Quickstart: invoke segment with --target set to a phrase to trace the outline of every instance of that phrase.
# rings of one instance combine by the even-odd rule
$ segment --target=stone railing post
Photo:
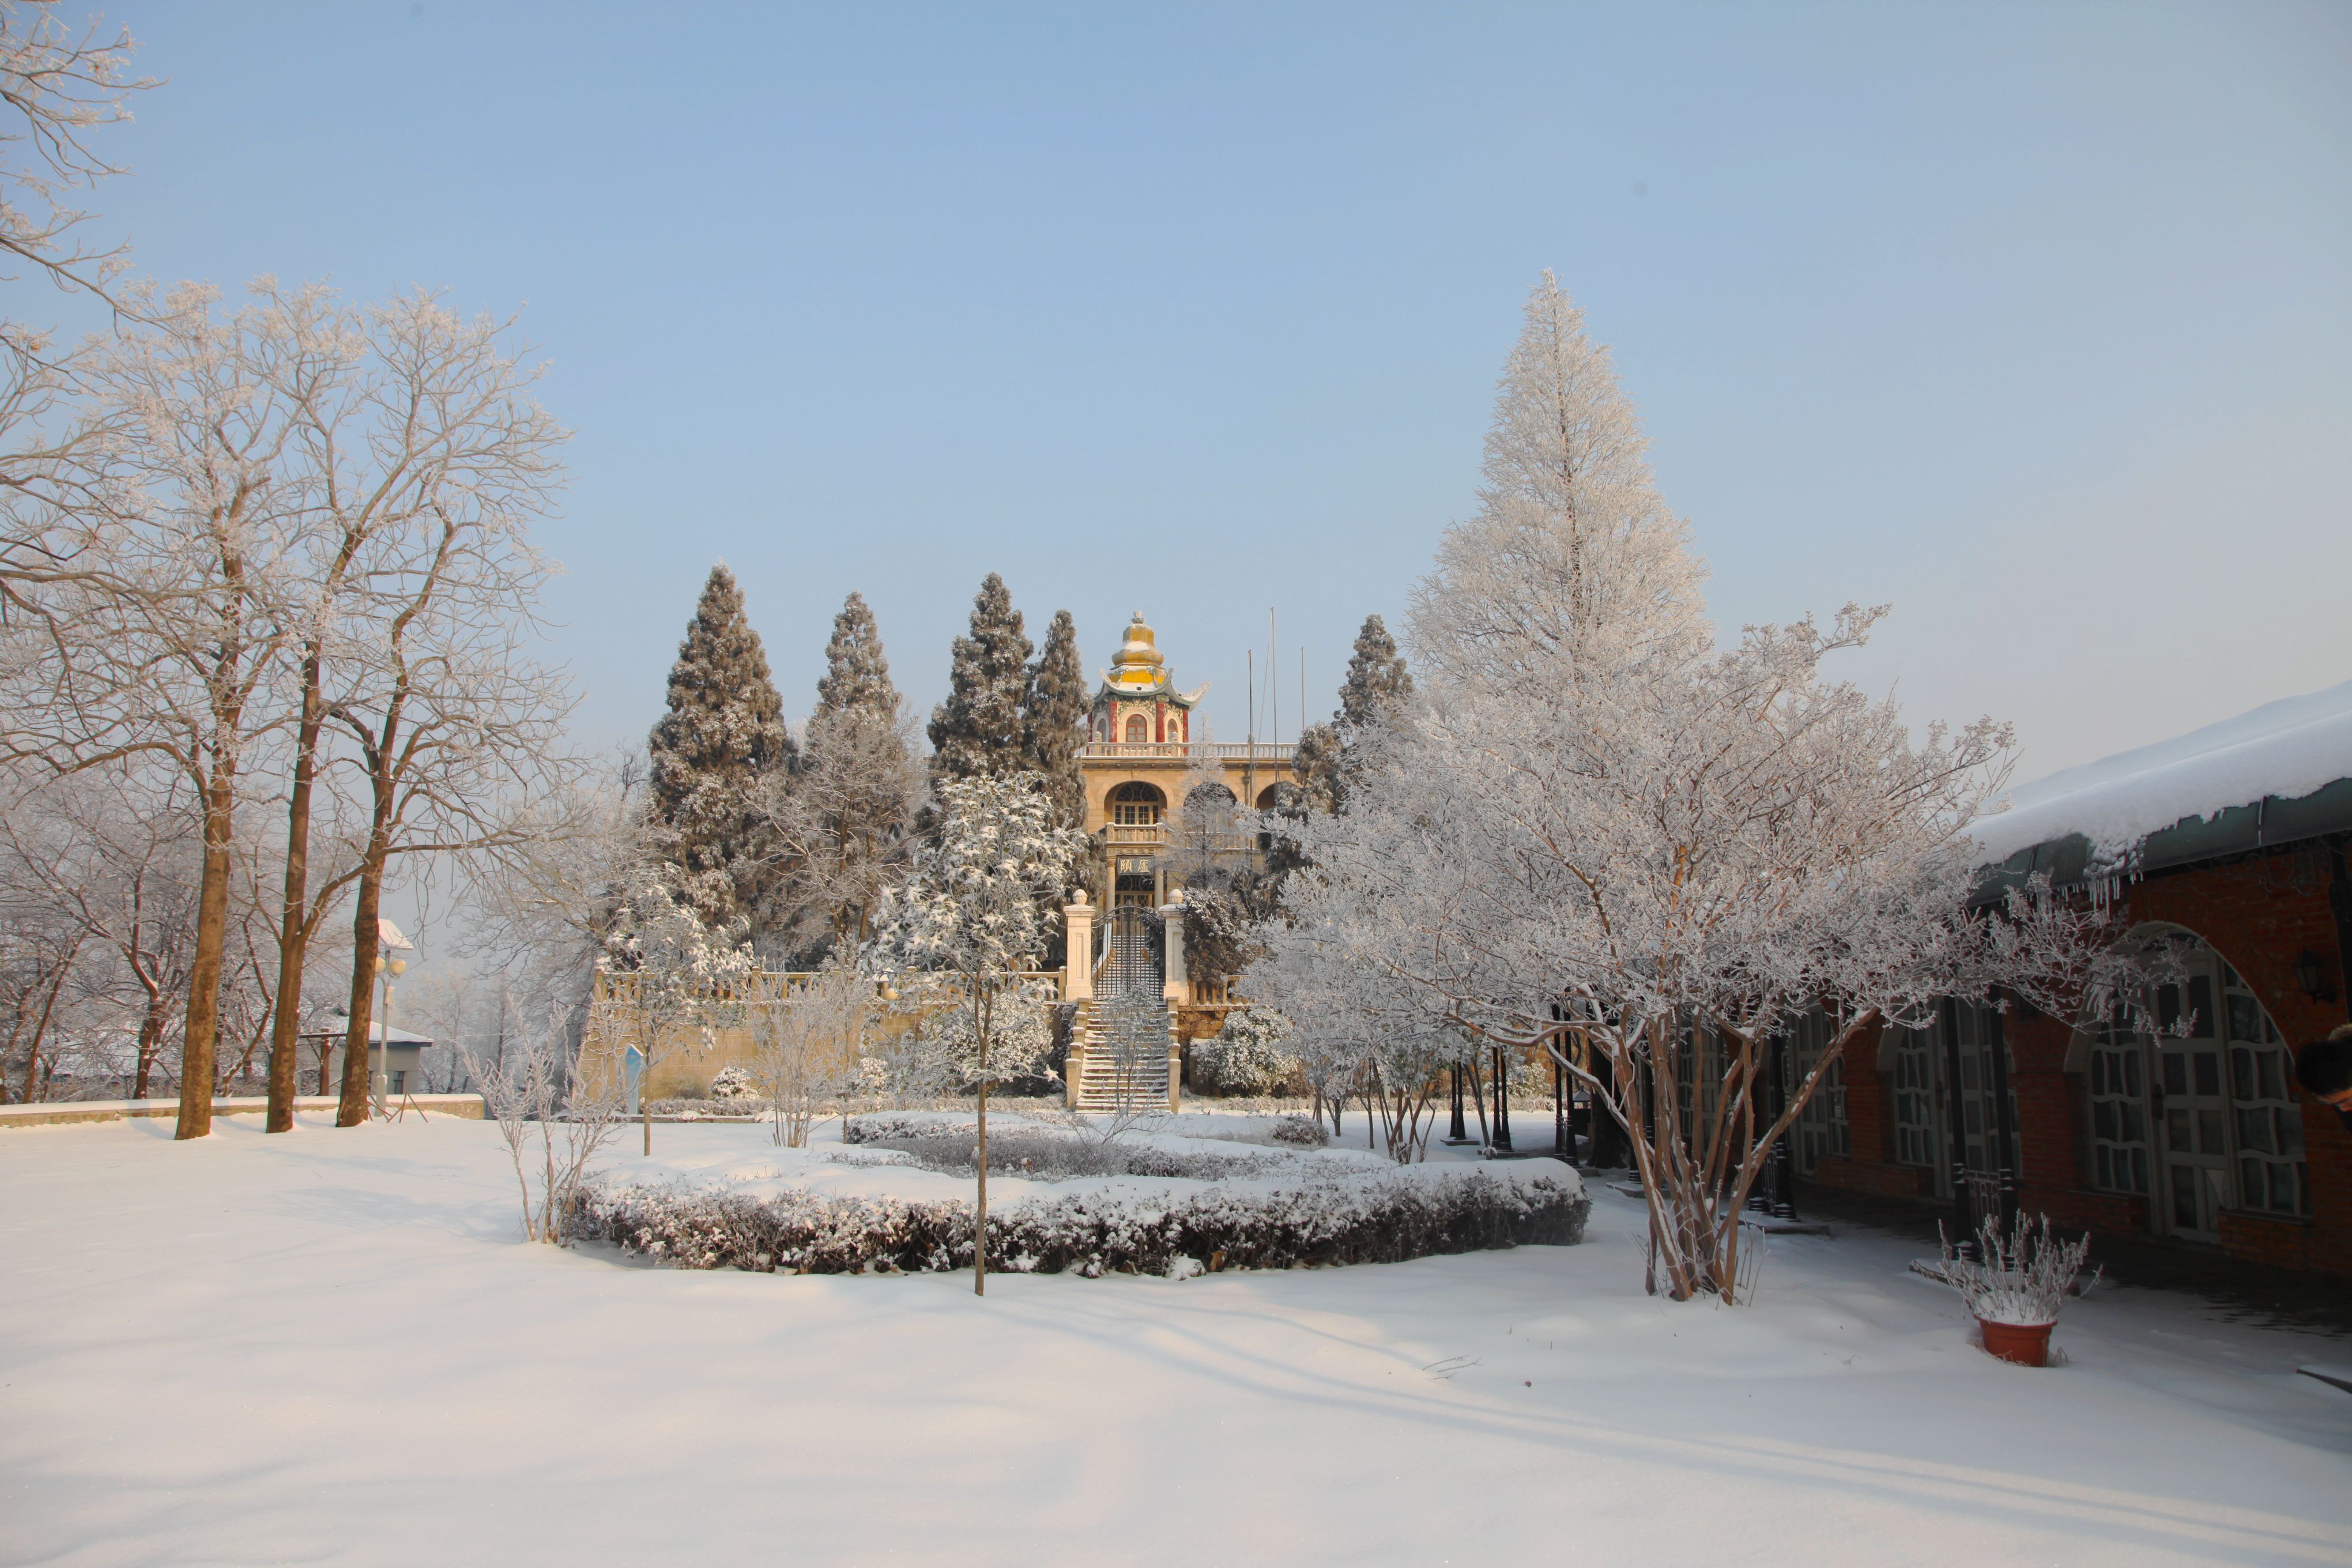
[[[1159,912],[1162,918],[1165,944],[1164,997],[1169,1006],[1168,1089],[1169,1109],[1172,1113],[1180,1108],[1181,1065],[1181,1049],[1177,1030],[1177,1009],[1191,1000],[1184,942],[1184,907],[1181,889]]]
[[[1065,920],[1065,963],[1062,984],[1062,1000],[1076,1005],[1066,1056],[1064,1074],[1066,1107],[1076,1110],[1081,1100],[1085,1068],[1087,1027],[1092,999],[1094,910],[1083,888],[1075,890],[1072,902],[1062,909]]]
[[[1159,910],[1163,921],[1165,953],[1164,995],[1171,1003],[1190,1002],[1190,991],[1183,942],[1184,909],[1180,893]]]
[[[1094,910],[1083,888],[1073,894],[1073,902],[1064,907],[1066,963],[1063,973],[1062,999],[1067,1003],[1091,999]]]

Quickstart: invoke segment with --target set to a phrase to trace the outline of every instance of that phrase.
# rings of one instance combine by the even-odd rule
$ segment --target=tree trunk
[[[148,1098],[153,1064],[159,1055],[163,1033],[167,1024],[167,998],[161,985],[149,986],[149,1003],[143,1013],[136,1049],[133,1099],[143,1100]]]
[[[307,651],[303,668],[303,708],[299,728],[289,812],[289,829],[280,923],[278,977],[270,1036],[266,1133],[285,1132],[293,1128],[293,1107],[299,1086],[299,1031],[303,963],[307,949],[307,855],[317,748],[325,716],[320,690],[320,652],[315,641]]]
[[[360,1125],[369,1119],[368,1083],[372,1054],[373,991],[381,944],[379,927],[383,855],[373,842],[360,878],[352,928],[355,948],[349,1004],[349,1015],[336,1124],[339,1129]]]
[[[974,1294],[984,1295],[987,1247],[987,1192],[986,1118],[988,1086],[989,1008],[982,999],[982,982],[977,975],[973,979],[977,1054],[979,1063],[977,1185],[974,1270]]]
[[[223,977],[233,826],[235,763],[215,757],[204,796],[204,847],[198,911],[184,1035],[175,1139],[185,1140],[210,1135],[220,993]]]
[[[978,1112],[977,1200],[975,1235],[974,1289],[976,1295],[984,1295],[987,1245],[987,1193],[986,1117],[988,1087],[985,1075],[985,1049],[982,1053],[982,1075],[979,1089]]]

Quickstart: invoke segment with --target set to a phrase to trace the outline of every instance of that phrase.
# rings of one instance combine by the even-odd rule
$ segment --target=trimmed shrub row
[[[991,1266],[1006,1272],[1185,1275],[1224,1268],[1280,1268],[1384,1262],[1525,1245],[1573,1245],[1582,1239],[1591,1204],[1573,1176],[1417,1168],[1369,1177],[1312,1180],[1302,1185],[1218,1189],[1174,1198],[1112,1192],[1029,1201],[989,1215]],[[666,1185],[593,1185],[576,1198],[570,1231],[688,1268],[782,1269],[806,1273],[920,1272],[970,1268],[972,1258],[972,1209],[961,1200],[929,1202],[819,1194],[795,1189],[766,1196],[676,1183]]]

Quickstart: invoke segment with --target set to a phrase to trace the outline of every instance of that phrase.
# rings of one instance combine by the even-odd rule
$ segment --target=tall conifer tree
[[[786,788],[772,788],[767,797],[775,847],[783,873],[779,923],[795,967],[811,967],[822,954],[845,952],[866,940],[877,901],[899,879],[923,784],[921,765],[913,754],[911,723],[902,718],[874,616],[859,595],[852,593],[835,619],[816,709],[807,724],[800,767]]]
[[[954,641],[950,695],[935,710],[928,731],[933,752],[931,769],[934,784],[977,777],[1002,777],[1022,770],[1024,763],[1024,737],[1022,709],[1028,684],[1027,662],[1034,648],[1024,634],[1022,615],[1012,606],[1008,591],[1000,574],[990,573],[976,595],[970,621],[970,634]]]
[[[818,685],[819,700],[813,721],[858,708],[894,720],[901,700],[892,682],[876,618],[861,595],[852,591],[835,619],[826,652],[827,669]]]
[[[1351,771],[1351,752],[1358,734],[1403,707],[1414,688],[1405,662],[1380,614],[1369,615],[1357,637],[1339,696],[1339,706],[1331,721],[1311,727],[1301,737],[1294,756],[1294,772],[1309,803],[1327,810],[1339,811],[1346,801]]]
[[[1402,705],[1412,695],[1412,681],[1392,636],[1387,631],[1381,616],[1370,614],[1360,631],[1340,693],[1336,722],[1342,731],[1368,727]]]
[[[684,890],[697,915],[709,925],[748,916],[758,907],[764,878],[758,790],[768,774],[792,766],[795,752],[760,638],[745,618],[742,595],[730,571],[722,563],[712,568],[667,681],[667,710],[653,728],[648,740],[648,784],[652,817],[674,836],[667,854],[683,871]]]
[[[1085,742],[1088,694],[1070,612],[1055,612],[1041,655],[1030,673],[1024,707],[1025,764],[1042,776],[1055,808],[1054,826],[1074,828],[1083,826],[1086,813],[1084,781],[1078,754]]]

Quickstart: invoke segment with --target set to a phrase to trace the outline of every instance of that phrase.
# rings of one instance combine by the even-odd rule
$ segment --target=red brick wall
[[[2345,977],[2336,974],[2336,937],[2323,871],[2296,884],[2292,851],[2159,873],[2126,887],[2117,914],[2131,924],[2161,921],[2190,930],[2214,948],[2252,986],[2292,1046],[2305,1044],[2347,1020]],[[2085,1075],[2064,1070],[2073,1031],[2065,1021],[2020,1012],[2003,1020],[2014,1063],[2012,1088],[2018,1107],[2020,1205],[2063,1226],[2116,1233],[2144,1232],[2148,1225],[2146,1200],[2089,1190]],[[2352,1273],[2352,1138],[2333,1112],[2308,1101],[2304,1123],[2315,1214],[2308,1223],[2249,1214],[2225,1216],[2221,1246],[2231,1256],[2318,1270]],[[1878,1069],[1875,1040],[1849,1053],[1845,1072],[1853,1159],[1825,1161],[1811,1179],[1832,1186],[1893,1196],[1927,1196],[1933,1190],[1928,1173],[1894,1164],[1891,1083]],[[2316,1003],[2305,995],[2291,972],[2294,960],[2306,948],[2321,955],[2339,994]]]
[[[1891,1080],[1875,1069],[1882,1044],[1883,1024],[1873,1024],[1853,1042],[1844,1054],[1843,1070],[1851,1148],[1855,1161],[1874,1165],[1892,1165],[1895,1154]],[[1863,1190],[1880,1191],[1874,1186]]]
[[[1827,1157],[1819,1162],[1815,1170],[1804,1179],[1829,1187],[1899,1198],[1927,1198],[1934,1196],[1933,1175],[1926,1169],[1905,1166],[1887,1162]]]
[[[2290,851],[2157,874],[2126,889],[2126,910],[2132,921],[2165,921],[2194,931],[2232,965],[2256,994],[2292,1047],[2315,1040],[2347,1019],[2345,977],[2336,973],[2337,940],[2323,870],[2295,886],[2296,856]],[[2333,1272],[2352,1272],[2352,1137],[2334,1114],[2306,1102],[2305,1130],[2315,1213],[2309,1225],[2264,1216],[2232,1215],[2222,1226],[2222,1247],[2230,1253]],[[2295,959],[2305,949],[2318,952],[2338,994],[2317,1003],[2305,995],[2291,971]]]

